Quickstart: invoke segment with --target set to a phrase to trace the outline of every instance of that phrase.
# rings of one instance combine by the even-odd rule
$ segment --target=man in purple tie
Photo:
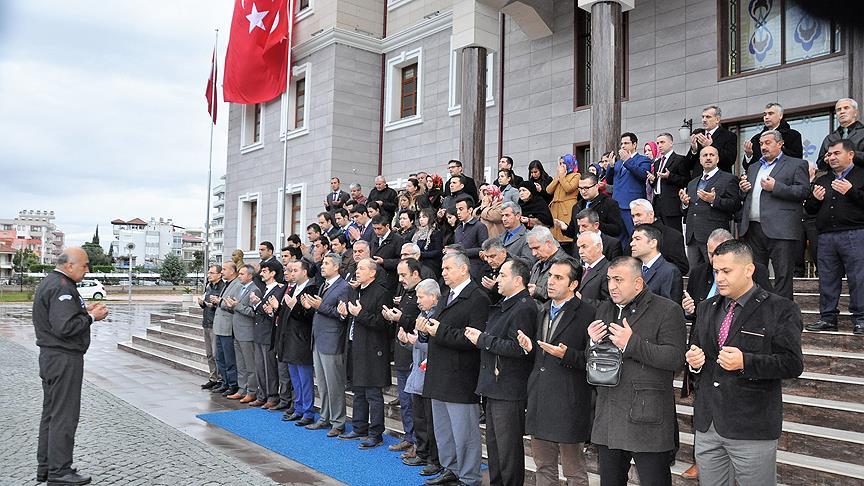
[[[754,265],[753,252],[745,242],[730,240],[718,245],[713,256],[713,268],[716,273],[717,295],[699,304],[688,351],[685,356],[695,388],[694,417],[695,439],[695,459],[699,469],[699,481],[704,484],[745,484],[776,485],[776,453],[783,419],[782,380],[798,377],[803,370],[801,343],[802,321],[798,308],[792,301],[768,292],[753,282]]]

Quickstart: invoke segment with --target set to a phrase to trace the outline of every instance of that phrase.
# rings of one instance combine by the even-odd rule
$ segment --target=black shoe
[[[838,327],[836,323],[831,323],[821,319],[804,327],[808,331],[837,331]]]
[[[359,448],[362,450],[374,448],[383,444],[383,439],[379,437],[370,437],[360,443]]]
[[[422,459],[419,456],[415,456],[410,458],[402,459],[403,464],[404,464],[408,466],[425,466],[426,464],[426,460]]]
[[[282,418],[282,421],[290,422],[297,421],[303,418],[302,415],[294,414],[290,414],[285,413]]]
[[[274,406],[269,409],[271,411],[281,411],[285,410],[289,408],[290,404],[289,404],[285,402],[279,402],[278,404]],[[292,411],[289,415],[293,415],[293,409]]]
[[[234,386],[227,388],[223,393],[222,391],[222,396],[226,397],[237,393],[239,389],[239,386]]]
[[[38,469],[37,467],[36,481],[39,483],[46,482],[48,477],[48,474],[47,469]],[[77,469],[76,468],[72,468],[69,470],[73,473],[77,473]]]
[[[429,464],[422,468],[419,474],[422,476],[434,476],[440,474],[443,469],[440,465]]]
[[[285,413],[294,415],[293,414],[295,413],[295,409],[293,405],[291,405],[289,409],[288,407],[285,411]]]
[[[359,434],[352,430],[351,432],[346,432],[339,435],[338,438],[341,440],[349,440],[366,439],[367,437],[368,436]]]
[[[315,422],[312,418],[306,417],[308,418],[303,418],[294,423],[294,425],[300,427],[304,427],[313,423]]]
[[[220,384],[217,388],[217,385],[210,389],[210,392],[215,393],[222,393],[229,389],[229,387],[228,386],[224,384]]]
[[[444,473],[437,477],[430,479],[426,480],[424,484],[428,486],[444,485],[455,484],[459,482],[458,477],[454,473],[449,470],[445,470]]]
[[[47,482],[48,486],[77,486],[89,484],[91,481],[91,477],[78,474],[79,473],[71,471],[61,476],[47,476]]]
[[[221,382],[211,380],[206,383],[201,385],[201,388],[207,390],[211,389],[218,386],[221,386]]]
[[[856,335],[864,335],[864,322],[859,322],[861,323],[856,323],[853,328],[853,334]]]

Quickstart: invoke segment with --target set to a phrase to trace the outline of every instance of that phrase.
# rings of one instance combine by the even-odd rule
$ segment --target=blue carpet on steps
[[[359,450],[359,440],[342,440],[326,437],[327,429],[311,431],[280,420],[283,414],[254,409],[203,414],[196,416],[206,422],[224,429],[252,442],[350,485],[421,485],[424,478],[419,475],[420,467],[412,467],[402,464],[399,452],[391,452],[386,447],[399,441],[393,437],[384,434],[384,444],[369,450]]]

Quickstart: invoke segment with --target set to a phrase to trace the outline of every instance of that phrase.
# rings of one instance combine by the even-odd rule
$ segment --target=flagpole
[[[216,53],[218,45],[218,27],[215,31],[215,35],[212,66],[211,71],[212,84],[211,89],[212,109],[210,123],[209,159],[208,168],[206,204],[205,235],[204,254],[204,272],[205,276],[209,268],[210,219],[211,201],[210,201],[212,186],[213,141],[215,121],[213,115],[216,111],[218,101],[216,93],[217,79],[217,68]]]
[[[290,103],[289,96],[290,92],[289,87],[291,76],[291,52],[293,33],[293,0],[286,0],[288,9],[286,13],[286,21],[289,22],[286,53],[287,61],[287,68],[285,92],[285,98],[286,114],[284,130],[282,134],[283,138],[283,158],[282,163],[283,167],[282,182],[282,197],[279,203],[281,207],[281,234],[277,235],[278,244],[276,250],[279,251],[286,243],[287,232],[286,231],[286,208],[288,163],[288,140],[287,136],[290,117],[288,110]]]

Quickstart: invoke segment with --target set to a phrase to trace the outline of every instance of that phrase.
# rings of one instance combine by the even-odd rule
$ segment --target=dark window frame
[[[591,24],[590,13],[583,9],[576,7],[574,13],[574,61],[573,112],[591,107],[590,79],[591,67]],[[619,50],[621,71],[620,75],[621,81],[621,101],[627,101],[629,92],[629,12],[622,12],[622,27],[621,32],[623,45],[623,49]]]
[[[257,221],[258,201],[254,200],[248,202],[249,206],[249,212],[250,216],[249,227],[250,231],[249,236],[249,244],[247,248],[251,251],[257,248],[256,242],[257,226]]]
[[[305,78],[300,78],[295,83],[295,105],[294,110],[295,112],[294,129],[303,128],[305,121],[304,111],[305,107],[305,92],[306,94],[305,85]]]
[[[418,69],[419,63],[415,62],[400,68],[400,119],[408,118],[417,115],[417,108],[418,102],[417,98],[418,90],[419,74]],[[406,73],[413,68],[413,76],[406,78]],[[413,98],[413,104],[406,103],[406,98]]]

